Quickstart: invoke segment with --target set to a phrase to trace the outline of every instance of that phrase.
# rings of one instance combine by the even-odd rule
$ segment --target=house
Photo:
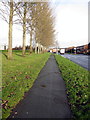
[[[6,45],[0,45],[0,50],[7,50],[8,48],[8,46]]]

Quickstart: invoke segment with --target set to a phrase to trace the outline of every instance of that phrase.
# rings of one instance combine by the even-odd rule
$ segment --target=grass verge
[[[89,93],[88,88],[88,83],[89,71],[86,70],[78,65],[67,59],[59,55],[55,55],[56,60],[60,69],[60,71],[64,80],[65,80],[65,82],[67,90],[67,94],[71,109],[73,113],[75,119],[88,119],[89,116],[88,115],[90,114],[89,112],[90,104],[88,104],[88,97]]]
[[[49,53],[41,54],[36,54],[28,55],[28,53],[27,52],[25,57],[20,56],[23,54],[19,52],[14,52],[13,54],[13,58],[15,59],[11,60],[6,59],[5,54],[7,53],[3,52],[5,53],[2,56],[2,64],[3,62],[2,71],[3,71],[2,76],[2,118],[7,118],[10,114],[11,111],[22,98],[23,100],[24,94],[24,93],[28,91],[32,86],[39,73],[45,64],[48,59],[50,55]]]
[[[2,117],[2,105],[1,107],[2,101],[2,51],[0,51],[0,120]]]

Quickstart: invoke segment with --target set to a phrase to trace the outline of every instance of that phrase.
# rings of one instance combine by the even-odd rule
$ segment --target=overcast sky
[[[64,47],[75,46],[86,44],[88,43],[88,0],[53,0],[56,5],[56,29],[58,34],[57,37],[58,42],[60,47]]]
[[[88,42],[88,0],[51,0],[53,1],[52,4],[54,11],[55,17],[56,15],[56,20],[55,22],[56,26],[55,26],[57,34],[56,38],[60,47],[64,47],[77,46],[85,44],[89,43]],[[0,18],[0,40],[2,45],[7,44],[8,44],[8,24],[3,21]],[[14,26],[13,31],[13,47],[16,46],[22,45],[22,31],[16,29],[21,29],[20,26]],[[29,44],[29,35],[27,35],[27,44]]]

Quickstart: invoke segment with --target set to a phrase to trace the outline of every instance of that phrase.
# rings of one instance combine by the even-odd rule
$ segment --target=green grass
[[[41,54],[34,54],[34,53],[30,55],[29,54],[28,52],[25,57],[22,57],[21,54],[23,53],[18,52],[14,52],[13,55],[13,60],[10,60],[6,59],[5,55],[4,54],[6,54],[5,51],[3,55],[2,56],[3,65],[2,69],[3,73],[2,71],[2,79],[3,77],[2,84],[2,116],[3,118],[7,118],[10,114],[11,111],[22,98],[23,100],[24,94],[24,93],[28,91],[32,86],[39,73],[45,64],[48,59],[50,55],[49,53]]]
[[[0,51],[0,120],[2,117],[2,105],[1,107],[2,99],[1,101],[2,95],[2,51]]]
[[[71,109],[73,113],[75,119],[82,119],[82,120],[86,119],[84,120],[88,119],[89,116],[88,115],[90,114],[89,112],[90,104],[88,104],[88,97],[89,93],[88,88],[88,79],[89,71],[86,70],[78,65],[67,59],[59,55],[55,55],[56,60],[60,69],[61,74],[63,78],[65,81],[66,86],[67,90],[67,94]]]

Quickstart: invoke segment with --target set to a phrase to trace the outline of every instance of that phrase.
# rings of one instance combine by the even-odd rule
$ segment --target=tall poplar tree
[[[13,20],[13,0],[10,0],[10,9],[9,22],[9,27],[8,40],[8,59],[12,59],[12,34]]]

